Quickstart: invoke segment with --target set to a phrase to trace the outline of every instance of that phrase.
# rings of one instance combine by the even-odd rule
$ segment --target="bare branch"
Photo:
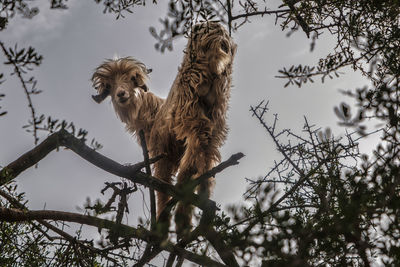
[[[189,192],[184,192],[176,189],[175,187],[156,178],[148,175],[139,170],[145,166],[144,162],[129,166],[125,166],[118,163],[101,154],[89,147],[83,142],[64,130],[60,130],[47,138],[41,143],[33,149],[29,151],[16,160],[5,167],[0,172],[0,186],[12,180],[25,170],[34,165],[44,158],[47,154],[61,146],[67,147],[92,164],[110,173],[127,179],[131,181],[154,189],[163,193],[179,199],[192,199],[192,204],[203,210],[207,210],[211,207],[215,207],[217,203],[208,199],[202,199],[196,194]],[[149,160],[154,162],[161,157]]]
[[[198,255],[183,249],[159,238],[156,234],[143,228],[137,229],[133,227],[122,224],[115,225],[117,224],[115,222],[91,216],[67,212],[46,210],[42,211],[35,211],[27,210],[23,211],[16,209],[11,209],[0,207],[0,221],[17,222],[33,220],[54,220],[65,221],[88,225],[104,229],[114,230],[121,236],[136,238],[148,242],[159,243],[164,250],[176,253],[188,260],[204,266],[226,266],[204,256]],[[117,229],[115,229],[117,225]]]

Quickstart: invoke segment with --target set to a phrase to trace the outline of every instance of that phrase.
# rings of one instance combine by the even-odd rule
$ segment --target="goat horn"
[[[146,84],[143,85],[139,87],[146,92],[148,91],[148,88]]]
[[[109,92],[105,91],[104,91],[100,94],[96,95],[92,95],[93,100],[98,103],[101,103],[109,94]]]

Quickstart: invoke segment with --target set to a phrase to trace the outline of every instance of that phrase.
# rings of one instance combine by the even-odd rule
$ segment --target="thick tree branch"
[[[210,178],[214,176],[218,173],[231,166],[239,164],[238,160],[245,156],[240,152],[233,155],[227,160],[221,163],[215,167],[195,179],[190,181],[184,188],[184,191],[191,192],[203,181]],[[200,222],[200,226],[191,232],[188,237],[180,241],[178,245],[181,247],[184,247],[202,233],[206,237],[205,233],[206,233],[211,225],[213,219],[217,208],[216,206],[210,206],[209,209],[203,210],[203,214]],[[178,198],[171,198],[168,202],[160,215],[159,220],[162,221],[168,220],[171,211],[178,201]],[[171,254],[168,259],[167,266],[172,265],[175,260],[176,256]],[[228,252],[223,252],[226,254]]]
[[[129,166],[124,166],[101,154],[84,144],[84,142],[70,134],[65,130],[60,130],[47,138],[41,143],[33,149],[29,151],[16,160],[5,167],[0,172],[0,186],[10,181],[19,175],[23,171],[37,163],[53,150],[57,149],[60,145],[69,148],[80,156],[94,165],[110,173],[127,179],[131,181],[154,189],[163,193],[179,199],[192,199],[191,203],[203,210],[216,206],[215,201],[200,198],[197,194],[185,192],[177,190],[174,186],[164,182],[154,177],[147,175],[139,170],[145,166],[144,162]],[[157,157],[148,161],[152,164],[161,157]]]
[[[47,228],[51,230],[72,244],[76,244],[83,248],[91,251],[95,253],[101,253],[101,250],[92,246],[89,245],[77,239],[64,231],[44,220],[40,219],[37,222]],[[0,196],[1,196],[7,200],[11,205],[22,211],[27,210],[27,208],[16,199],[2,190],[0,190]],[[47,236],[47,232],[46,235],[49,240],[53,240],[54,238]],[[35,228],[39,228],[38,230],[41,231],[39,227],[37,227],[33,224]],[[109,258],[109,260],[114,260],[110,258]]]
[[[16,177],[22,172],[38,163],[41,160],[49,153],[53,150],[57,148],[59,145],[58,139],[60,134],[56,133],[51,135],[47,138],[41,143],[33,149],[24,154],[16,160],[5,167],[0,171],[0,186],[5,184],[12,180]]]
[[[78,139],[64,130],[61,130],[51,135],[36,147],[23,155],[18,159],[7,166],[0,171],[0,185],[7,183],[19,175],[23,171],[37,163],[53,150],[61,146],[67,147],[89,162],[102,169],[108,172],[127,179],[170,195],[175,199],[191,199],[191,203],[203,210],[204,214],[207,214],[207,221],[212,220],[214,214],[216,209],[216,203],[208,199],[202,198],[198,195],[186,190],[179,191],[173,186],[157,179],[140,171],[141,168],[146,167],[146,162],[140,163],[130,166],[124,166],[104,156],[85,145],[83,141]],[[69,213],[55,213],[53,214],[46,211],[29,212],[31,219],[41,219],[34,216],[45,217],[53,217],[56,215],[62,216],[58,219],[63,220],[68,217],[72,221],[96,226],[100,223],[107,223],[100,227],[109,228],[112,226],[107,222],[95,217],[89,219],[85,216],[77,214],[73,216]],[[202,180],[210,178],[230,166],[238,164],[238,160],[244,156],[241,152],[233,155],[226,161],[215,167],[188,185],[193,190]],[[224,247],[224,242],[215,230],[211,229],[213,233],[206,236],[212,238],[211,242],[225,263],[231,266],[237,266],[233,253]],[[144,236],[140,236],[141,230],[133,230],[124,226],[121,230],[126,231],[137,238],[150,242],[148,238],[151,234]],[[179,248],[171,247],[171,252],[175,253],[181,257],[186,257],[186,251],[181,247]],[[22,220],[26,215],[11,212],[8,220]],[[3,218],[8,218],[4,214],[11,211],[3,210]],[[159,157],[155,159],[150,159],[149,163],[156,161]],[[160,243],[155,242],[158,247]],[[162,245],[161,249],[166,249]],[[153,237],[156,234],[152,233]]]
[[[219,233],[212,228],[209,228],[206,234],[206,237],[210,242],[226,265],[232,267],[239,266],[232,252],[232,248],[228,248],[230,247],[226,245],[223,239]]]
[[[204,266],[226,266],[222,264],[212,260],[207,257],[203,256],[187,251],[164,240],[164,241],[156,234],[143,228],[137,229],[133,227],[122,224],[116,224],[115,222],[87,215],[83,215],[74,213],[57,211],[45,210],[36,211],[26,210],[11,209],[0,207],[0,221],[14,222],[18,222],[34,220],[50,220],[65,221],[88,225],[96,227],[100,229],[104,228],[115,231],[117,233],[121,236],[135,238],[148,242],[159,243],[164,250],[176,253],[188,260]]]
[[[100,228],[113,229],[117,226],[115,222],[109,220],[103,219],[96,217],[74,213],[58,211],[46,210],[39,210],[35,211],[27,210],[12,209],[0,207],[0,220],[10,222],[18,222],[36,220],[46,220],[65,221],[88,225],[94,226]],[[140,239],[145,241],[150,242],[157,239],[157,236],[153,233],[143,228],[139,229],[121,224],[118,224],[118,234],[121,236],[132,237]]]
[[[193,180],[185,186],[185,190],[189,192],[193,191],[201,182],[214,176],[218,173],[231,166],[239,164],[238,160],[245,156],[240,152],[233,155],[227,160],[221,163],[215,167],[200,176],[196,179]],[[167,202],[166,206],[160,215],[160,220],[167,220],[174,205],[178,202],[178,198],[172,198]],[[208,213],[215,213],[216,209],[216,206],[210,206],[207,210]]]
[[[145,266],[145,264],[149,262],[160,253],[162,252],[162,248],[161,250],[160,246],[149,243],[147,243],[145,250],[142,255],[141,257],[135,265],[132,266],[135,267],[140,267]]]
[[[212,200],[199,198],[199,195],[185,191],[187,190],[179,191],[173,186],[158,179],[141,172],[140,169],[146,166],[145,162],[138,163],[130,166],[124,166],[101,154],[89,147],[82,141],[66,131],[62,129],[46,138],[43,142],[14,161],[5,167],[0,172],[0,186],[5,184],[18,176],[22,172],[36,164],[54,150],[61,146],[67,147],[92,164],[112,174],[128,179],[134,183],[138,183],[164,193],[178,199],[192,199],[191,203],[203,210],[209,210],[213,207],[216,207],[216,203]],[[238,164],[237,160],[244,156],[241,152],[232,156],[231,158],[217,166],[194,181],[194,184],[189,184],[194,189],[200,183],[202,179],[207,179],[226,168],[233,165]],[[153,163],[162,157],[161,155],[149,160],[149,163]]]
[[[124,166],[104,156],[87,146],[80,140],[76,138],[65,130],[61,130],[52,134],[34,148],[21,156],[16,160],[0,170],[0,186],[5,184],[17,177],[22,172],[38,163],[52,151],[56,149],[60,146],[64,146],[72,150],[90,162],[106,171],[110,172],[117,175],[121,173],[125,175],[128,173],[136,173],[145,166],[144,161],[131,166]],[[150,163],[154,163],[163,156],[158,156],[150,160]]]
[[[190,233],[190,235],[180,241],[178,245],[181,247],[185,247],[189,243],[200,235],[201,235],[208,239],[226,265],[231,266],[239,266],[231,249],[227,247],[222,237],[213,227],[212,222],[215,216],[216,208],[214,205],[214,207],[210,207],[210,209],[204,210],[200,221],[200,225]],[[217,166],[195,179],[185,187],[185,191],[187,190],[189,191],[194,190],[196,186],[200,184],[201,182],[214,176],[228,167],[239,164],[238,160],[245,156],[243,153],[236,153],[227,160],[221,163]],[[171,254],[168,260],[171,266],[175,259],[175,255]],[[167,203],[167,207],[171,207],[170,202],[174,203],[173,202],[177,200],[171,199],[169,203]],[[182,259],[183,258],[179,258],[177,265],[178,266]]]

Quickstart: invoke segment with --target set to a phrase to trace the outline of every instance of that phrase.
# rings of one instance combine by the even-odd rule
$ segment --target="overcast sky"
[[[95,137],[104,147],[100,152],[121,163],[134,163],[142,160],[141,150],[116,116],[109,99],[98,105],[90,98],[94,91],[89,80],[93,71],[103,60],[115,56],[133,56],[153,69],[150,78],[150,90],[163,97],[167,95],[182,58],[186,40],[182,38],[174,42],[174,51],[161,54],[154,49],[155,41],[148,31],[150,26],[159,27],[158,19],[166,14],[166,6],[162,4],[155,6],[149,4],[144,8],[135,8],[133,14],[126,13],[126,18],[116,20],[114,14],[102,14],[102,7],[91,1],[69,0],[69,10],[49,10],[47,0],[31,2],[40,7],[40,13],[31,20],[16,17],[10,21],[8,28],[0,33],[0,38],[8,47],[18,43],[19,47],[34,46],[44,57],[43,64],[33,72],[38,81],[38,88],[44,92],[32,98],[38,113],[74,122],[76,126],[89,130],[89,138]],[[321,37],[314,52],[310,53],[310,42],[302,32],[296,33],[289,38],[275,25],[273,16],[253,20],[233,34],[233,39],[239,45],[234,63],[233,85],[228,116],[229,133],[225,145],[221,148],[223,159],[227,159],[232,153],[242,152],[246,155],[237,166],[232,167],[217,176],[213,198],[224,207],[229,204],[241,202],[246,186],[245,177],[254,178],[264,175],[279,157],[271,140],[249,111],[250,105],[256,105],[262,100],[270,100],[270,112],[279,114],[279,127],[291,129],[300,133],[304,122],[303,116],[307,116],[309,122],[323,128],[330,126],[336,136],[342,134],[344,129],[336,126],[337,120],[332,109],[344,99],[337,89],[351,89],[367,84],[360,75],[350,71],[340,78],[321,83],[307,84],[301,88],[291,86],[284,88],[285,81],[274,77],[280,68],[294,64],[316,64],[321,55],[326,55],[332,47],[332,38],[326,34]],[[89,164],[70,151],[63,150],[49,154],[40,164],[38,168],[32,168],[20,175],[17,179],[19,190],[26,192],[31,209],[52,209],[76,211],[76,206],[81,206],[87,197],[98,198],[105,181],[119,181],[120,179]],[[8,66],[0,65],[0,72],[5,72],[7,80],[0,89],[7,96],[0,105],[9,113],[0,119],[0,165],[5,166],[22,154],[33,147],[33,137],[21,128],[30,117],[23,89],[15,78],[7,75],[13,70]],[[136,194],[130,201],[130,211],[135,215],[142,215],[142,195]]]

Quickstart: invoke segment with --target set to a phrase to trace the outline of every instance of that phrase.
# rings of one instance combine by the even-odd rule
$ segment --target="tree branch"
[[[218,173],[231,166],[239,164],[238,160],[245,156],[240,152],[233,155],[227,160],[221,163],[215,167],[198,177],[198,178],[191,181],[185,186],[185,190],[189,191],[187,192],[192,192],[201,182],[209,178],[214,176]],[[161,213],[159,217],[159,221],[167,220],[174,205],[178,202],[178,198],[172,198],[167,202],[166,206]],[[206,210],[210,213],[210,209],[216,209],[216,206],[211,206]]]
[[[243,153],[239,152],[240,153],[232,154],[230,158],[225,161],[221,162],[220,164],[203,174],[198,177],[199,178],[194,179],[192,184],[190,185],[194,187],[191,189],[193,189],[201,183],[211,177],[214,177],[216,174],[221,172],[227,168],[231,166],[237,165],[239,164],[239,160],[245,156]]]
[[[162,251],[159,247],[153,247],[151,243],[147,243],[146,247],[140,259],[134,266],[137,267],[143,266],[157,255]],[[150,207],[150,229],[155,231],[156,227],[156,202],[154,189],[150,188],[149,187]],[[146,172],[147,175],[151,175],[151,170],[149,162],[149,154],[145,137],[143,130],[140,130],[139,133],[140,140],[143,154]]]
[[[72,244],[76,244],[83,248],[91,251],[95,253],[99,253],[102,251],[101,250],[87,244],[77,239],[64,231],[53,225],[44,220],[39,219],[37,222],[47,228],[51,230]],[[16,199],[2,190],[0,190],[0,196],[1,196],[7,200],[11,205],[22,211],[27,210],[27,208]],[[53,240],[54,238],[47,236],[47,233],[44,233],[49,240]],[[33,225],[37,230],[42,231],[44,230],[42,230],[34,224]],[[109,260],[114,260],[110,258],[109,258]]]
[[[82,157],[96,166],[104,170],[116,175],[122,174],[126,176],[129,174],[134,174],[140,171],[146,165],[144,161],[130,166],[124,166],[102,155],[84,144],[85,143],[63,129],[50,135],[42,142],[31,150],[22,155],[16,160],[0,170],[0,186],[5,184],[17,177],[21,173],[27,169],[35,165],[39,162],[51,152],[61,146],[67,147]],[[154,158],[150,159],[150,163],[154,163],[163,157],[161,155]]]
[[[206,234],[206,237],[210,242],[226,265],[232,267],[239,266],[231,250],[225,243],[223,239],[219,233],[214,229],[213,228],[209,228]]]
[[[23,171],[37,163],[53,150],[61,146],[69,148],[80,156],[94,165],[108,172],[127,179],[131,181],[159,191],[169,195],[176,199],[191,199],[192,204],[202,209],[208,220],[212,219],[216,209],[216,204],[215,202],[186,190],[179,191],[173,186],[140,171],[140,169],[146,166],[145,162],[136,164],[131,166],[124,166],[102,155],[93,149],[89,148],[82,140],[80,140],[64,130],[60,130],[47,138],[37,146],[23,155],[18,159],[7,166],[0,171],[0,185],[7,183],[19,175]],[[223,162],[198,178],[188,185],[194,189],[202,180],[210,178],[230,166],[238,164],[238,160],[244,156],[241,152],[231,156],[228,160]],[[213,238],[213,245],[219,253],[224,262],[230,266],[237,266],[237,263],[233,265],[234,256],[231,251],[227,251],[223,244],[223,240],[215,233],[207,236]],[[174,248],[172,251],[181,257],[184,251]],[[73,217],[77,220],[83,220],[88,217]],[[55,216],[46,214],[44,210],[42,216]],[[155,159],[150,159],[149,162],[155,162],[159,157]],[[18,218],[18,214],[14,214],[16,221]],[[90,224],[90,222],[82,221],[81,223]],[[32,215],[38,214],[38,211]],[[128,232],[129,228],[124,230]],[[216,231],[212,228],[210,231]],[[94,220],[98,220],[94,216]]]
[[[192,199],[191,203],[200,209],[205,210],[216,206],[216,203],[212,200],[200,198],[199,195],[189,192],[180,191],[173,186],[154,177],[147,175],[139,170],[145,166],[144,162],[129,166],[124,166],[101,154],[89,147],[82,141],[63,129],[51,135],[36,147],[26,153],[16,160],[5,167],[0,172],[0,186],[12,180],[25,170],[30,167],[36,164],[51,152],[61,146],[67,147],[80,156],[94,165],[110,173],[127,179],[131,181],[154,189],[170,196],[180,199]],[[163,156],[148,160],[153,163]]]
[[[292,11],[289,9],[283,9],[281,10],[269,10],[252,12],[236,15],[231,17],[231,21],[237,20],[241,18],[246,18],[254,16],[261,16],[275,14],[277,15],[281,13],[286,13]]]
[[[202,199],[196,194],[190,192],[177,190],[174,186],[141,172],[140,169],[147,165],[143,162],[130,166],[124,166],[101,154],[89,147],[82,141],[63,129],[46,138],[44,141],[31,150],[27,152],[16,160],[0,170],[0,186],[5,184],[18,176],[22,172],[36,164],[54,150],[61,146],[67,147],[80,156],[94,165],[110,173],[127,179],[133,182],[149,187],[178,199],[192,199],[191,203],[203,210],[208,210],[212,207],[216,207],[216,203],[209,199]],[[208,172],[196,179],[193,185],[193,189],[203,179],[209,178],[229,166],[237,164],[237,160],[244,156],[239,153],[234,155],[228,160],[222,163]],[[148,161],[153,164],[163,156],[158,156]]]
[[[283,195],[279,199],[273,203],[271,205],[266,211],[262,212],[262,214],[257,216],[265,216],[270,213],[276,211],[279,204],[283,202],[287,197],[291,195],[311,177],[327,162],[332,158],[327,158],[321,161],[316,167],[312,169],[306,174],[298,167],[286,153],[276,138],[272,130],[267,126],[262,118],[263,115],[266,110],[265,106],[261,114],[257,114],[257,109],[261,107],[262,102],[255,108],[251,106],[251,111],[253,112],[253,116],[255,116],[267,131],[273,140],[279,152],[283,155],[285,159],[296,171],[301,178]],[[257,219],[248,225],[244,231],[244,233],[248,233],[258,223]],[[256,218],[256,216],[252,216],[245,219],[240,222],[241,223],[245,222]]]
[[[14,222],[18,222],[34,220],[55,220],[72,222],[81,224],[90,225],[101,229],[103,228],[113,230],[121,236],[135,238],[148,242],[157,243],[165,250],[169,252],[174,252],[188,260],[203,266],[226,266],[207,257],[195,254],[179,247],[171,243],[161,239],[154,233],[143,228],[137,229],[133,227],[122,224],[116,224],[115,222],[87,215],[83,215],[74,213],[57,211],[46,210],[42,211],[43,210],[38,211],[11,209],[0,207],[0,221]]]
[[[28,89],[25,80],[23,79],[21,71],[19,67],[10,54],[7,50],[3,42],[0,41],[0,46],[2,49],[4,54],[7,58],[10,63],[14,66],[14,71],[17,75],[20,81],[23,88],[28,101],[28,106],[31,112],[32,122],[33,128],[34,144],[36,145],[39,139],[37,133],[37,121],[36,112],[33,106],[32,97],[31,99],[31,94]]]
[[[143,153],[146,174],[151,176],[151,170],[149,160],[149,154],[145,137],[143,130],[140,130],[139,134]],[[151,223],[151,229],[154,229],[156,221],[156,206],[155,193],[153,188],[149,188],[150,202]]]
[[[290,9],[293,14],[294,14],[297,21],[297,22],[306,34],[309,39],[310,32],[311,30],[306,21],[301,17],[297,11],[295,6],[294,5],[294,1],[292,0],[287,0],[285,1],[284,1]]]

